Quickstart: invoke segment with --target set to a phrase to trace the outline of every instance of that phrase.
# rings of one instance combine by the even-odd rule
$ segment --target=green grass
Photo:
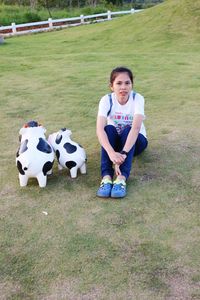
[[[0,228],[0,289],[2,299],[153,299],[199,299],[199,195],[200,189],[199,180],[200,174],[199,151],[200,147],[199,134],[200,122],[199,113],[199,15],[200,1],[178,0],[166,2],[139,14],[120,18],[110,22],[74,28],[49,33],[9,38],[0,48],[0,84],[1,96],[0,105],[1,133]],[[100,97],[108,92],[108,80],[111,69],[118,65],[125,65],[133,69],[136,76],[135,89],[146,97],[146,125],[149,141],[149,147],[143,155],[135,160],[128,184],[128,196],[122,201],[97,199],[95,195],[100,179],[99,169],[100,149],[95,133],[95,120]],[[18,147],[18,132],[22,125],[30,119],[39,120],[47,129],[47,134],[66,126],[71,129],[73,138],[86,148],[88,159],[88,175],[80,175],[73,181],[66,170],[59,173],[55,162],[53,175],[49,178],[46,189],[40,189],[33,178],[26,188],[19,188],[18,175],[15,165],[15,154]],[[44,215],[41,211],[48,211],[48,216]]]

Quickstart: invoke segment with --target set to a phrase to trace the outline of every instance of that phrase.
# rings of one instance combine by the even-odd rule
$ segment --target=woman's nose
[[[123,89],[126,89],[126,84],[125,83],[121,85],[122,90]]]

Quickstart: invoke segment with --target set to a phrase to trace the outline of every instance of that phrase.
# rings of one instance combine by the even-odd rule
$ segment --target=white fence
[[[73,26],[76,26],[86,24],[101,22],[109,20],[112,20],[112,16],[113,17],[126,14],[132,14],[140,11],[142,10],[138,10],[132,9],[131,10],[125,11],[120,11],[114,12],[108,11],[105,13],[90,15],[81,15],[78,17],[59,19],[54,20],[50,18],[46,21],[28,23],[22,24],[18,24],[12,23],[11,26],[0,26],[0,35],[6,36],[10,36],[23,34],[35,32],[39,32],[46,31]]]

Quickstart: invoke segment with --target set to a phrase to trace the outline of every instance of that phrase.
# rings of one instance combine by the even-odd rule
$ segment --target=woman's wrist
[[[124,155],[128,156],[128,152],[124,150],[120,151],[120,154],[124,154]]]

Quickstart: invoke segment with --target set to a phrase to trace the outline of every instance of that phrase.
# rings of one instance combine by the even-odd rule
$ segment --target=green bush
[[[102,13],[107,11],[107,8],[103,7],[104,6],[100,6],[94,7],[89,6],[82,9],[82,14],[87,15],[97,14]]]
[[[39,13],[31,12],[26,12],[24,15],[24,21],[28,23],[30,22],[34,22],[41,21],[41,17],[37,14]]]

